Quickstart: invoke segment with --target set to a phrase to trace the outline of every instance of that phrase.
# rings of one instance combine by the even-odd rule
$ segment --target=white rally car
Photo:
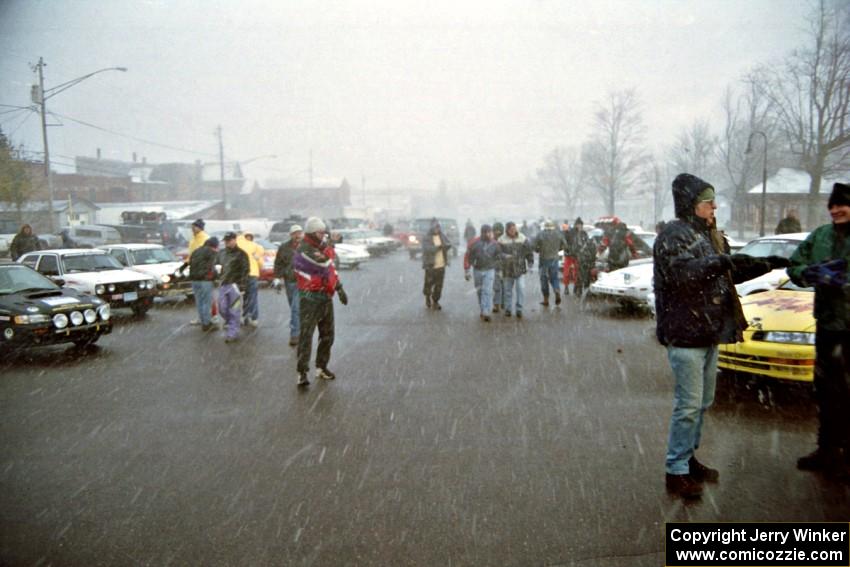
[[[56,249],[31,252],[19,257],[18,262],[31,267],[60,284],[83,293],[96,296],[105,301],[113,308],[130,308],[138,316],[144,315],[150,308],[157,293],[156,280],[145,274],[127,269],[105,251],[100,249]]]
[[[157,282],[158,291],[160,296],[193,295],[191,283],[188,279],[188,269],[180,273],[179,277],[175,277],[175,273],[183,262],[170,250],[158,244],[129,243],[112,245],[100,247],[117,260],[123,266],[155,278]]]
[[[621,303],[644,307],[648,307],[648,297],[653,288],[653,264],[652,259],[638,259],[631,262],[629,266],[610,272],[600,272],[596,281],[589,288],[591,294],[616,299]]]

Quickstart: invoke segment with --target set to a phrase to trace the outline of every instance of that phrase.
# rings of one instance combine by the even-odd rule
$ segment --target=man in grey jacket
[[[560,305],[561,301],[560,287],[559,252],[567,249],[562,233],[556,229],[555,222],[546,219],[542,230],[534,240],[534,251],[538,253],[539,257],[540,280],[543,299],[541,304],[545,307],[549,306],[550,285],[554,292],[556,305]]]

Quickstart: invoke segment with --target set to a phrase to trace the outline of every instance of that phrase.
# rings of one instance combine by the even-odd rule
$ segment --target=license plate
[[[123,294],[123,300],[126,302],[136,301],[138,298],[138,293],[136,292],[128,292]]]

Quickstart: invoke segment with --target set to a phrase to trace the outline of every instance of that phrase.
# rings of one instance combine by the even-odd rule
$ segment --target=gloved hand
[[[733,254],[728,257],[732,265],[732,269],[737,270],[748,270],[756,268],[761,268],[765,273],[771,270],[771,264],[767,259],[750,256],[746,254]]]
[[[791,264],[789,259],[779,256],[768,256],[763,258],[770,263],[772,269],[783,269],[789,267]]]
[[[847,284],[847,261],[842,258],[808,266],[801,274],[807,283],[839,287]]]
[[[466,281],[470,281],[471,279],[471,275],[469,271],[465,271],[464,278]]]
[[[340,301],[343,305],[347,305],[348,303],[348,297],[344,289],[340,286],[338,286],[336,290]]]

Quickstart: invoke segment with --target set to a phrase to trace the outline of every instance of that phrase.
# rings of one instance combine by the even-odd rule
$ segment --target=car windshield
[[[131,250],[134,265],[156,264],[179,261],[179,259],[169,250],[165,248],[152,248],[148,249]]]
[[[755,257],[780,256],[784,258],[789,258],[799,245],[800,241],[777,239],[754,240],[739,250],[739,253],[749,255]]]
[[[64,273],[100,271],[105,270],[122,269],[122,265],[113,257],[105,253],[93,253],[89,254],[84,254],[64,256],[62,260],[64,267]]]
[[[49,290],[55,290],[60,288],[56,284],[36,271],[28,267],[19,265],[13,265],[0,267],[0,295],[6,295],[26,291]]]

